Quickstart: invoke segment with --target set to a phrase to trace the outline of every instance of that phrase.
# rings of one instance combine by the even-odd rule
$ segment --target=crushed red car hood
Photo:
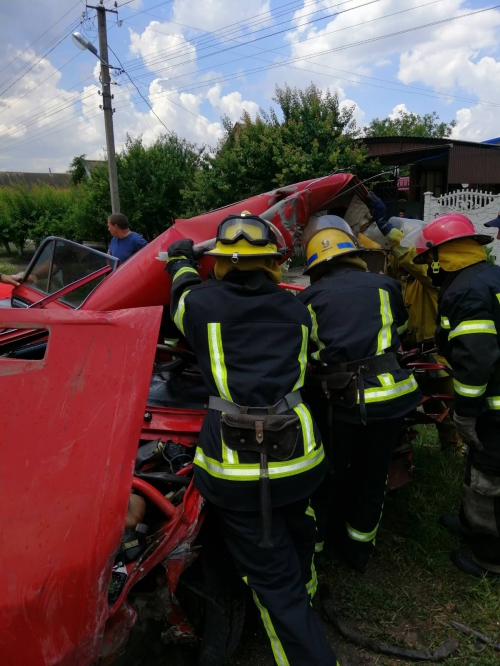
[[[181,238],[191,238],[196,244],[215,237],[218,225],[226,215],[247,210],[254,214],[263,215],[281,229],[290,245],[296,225],[305,226],[311,214],[326,208],[335,197],[335,205],[342,205],[343,192],[350,200],[355,190],[363,200],[368,193],[357,177],[350,174],[335,174],[321,178],[305,181],[250,198],[211,212],[185,220],[177,220],[174,225],[158,237],[105,280],[81,307],[86,310],[111,310],[144,306],[169,304],[171,280],[164,269],[164,263],[156,260],[159,250],[167,248],[170,243]],[[201,262],[200,273],[205,278],[213,268],[214,258],[204,257]]]

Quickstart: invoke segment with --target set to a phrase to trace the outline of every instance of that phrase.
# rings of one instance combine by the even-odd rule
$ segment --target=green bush
[[[22,257],[27,240],[38,243],[45,237],[49,235],[59,235],[68,238],[76,238],[76,234],[71,222],[69,214],[74,204],[75,190],[71,188],[58,190],[48,185],[41,185],[30,187],[21,184],[0,189],[0,242],[8,249],[8,242],[14,243]]]

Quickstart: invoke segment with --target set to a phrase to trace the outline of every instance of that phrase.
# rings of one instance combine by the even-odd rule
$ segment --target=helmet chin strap
[[[432,248],[433,260],[431,264],[431,267],[433,274],[438,274],[440,271],[440,266],[437,247],[433,246],[435,247]]]

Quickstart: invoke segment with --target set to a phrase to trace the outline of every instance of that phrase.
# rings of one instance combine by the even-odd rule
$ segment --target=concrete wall
[[[498,216],[500,209],[500,195],[494,195],[490,193],[480,191],[460,190],[435,198],[430,191],[424,194],[424,222],[430,222],[438,216],[450,212],[457,212],[462,213],[471,219],[478,233],[485,233],[494,236],[493,251],[496,257],[496,263],[500,265],[500,241],[496,240],[497,229],[491,229],[484,227],[484,223]]]

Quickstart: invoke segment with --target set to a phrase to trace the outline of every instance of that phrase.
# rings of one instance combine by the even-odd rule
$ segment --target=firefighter
[[[422,224],[418,221],[396,220],[387,221],[385,205],[371,192],[369,198],[373,216],[378,228],[385,236],[391,247],[391,275],[402,282],[404,302],[408,312],[408,329],[404,342],[405,349],[410,350],[416,347],[425,352],[435,348],[434,337],[437,319],[438,301],[438,291],[427,274],[427,268],[412,262],[416,255],[415,248],[401,246],[401,242],[405,234],[405,227],[416,228]],[[448,403],[440,403],[441,412],[450,411],[441,421],[435,421],[442,451],[451,451],[461,458],[462,446],[452,420],[452,405]],[[423,391],[428,395],[453,395],[452,379],[445,370],[429,371]],[[423,408],[428,413],[436,412],[436,402],[431,400],[424,403]],[[445,359],[432,353],[430,360],[445,365]]]
[[[454,398],[455,406],[454,422],[463,442],[469,447],[462,493],[462,502],[459,517],[442,516],[440,520],[443,527],[469,541],[473,554],[460,550],[451,552],[452,562],[463,571],[474,576],[494,576],[500,574],[500,306],[500,267],[488,264],[486,251],[483,246],[492,241],[491,237],[477,233],[472,223],[464,214],[448,213],[435,219],[416,234],[413,243],[417,249],[416,264],[425,265],[434,285],[440,288],[436,342],[453,369]]]
[[[311,359],[317,366],[309,381],[315,386],[316,400],[311,400],[333,467],[335,481],[329,530],[344,560],[359,572],[365,571],[374,548],[383,506],[389,464],[402,427],[403,417],[420,402],[421,396],[414,377],[398,365],[396,353],[400,346],[400,335],[406,330],[407,318],[399,283],[385,275],[370,273],[360,255],[361,250],[348,224],[336,215],[325,215],[309,222],[304,231],[303,240],[307,261],[306,274],[310,275],[311,285],[298,296],[308,307],[313,323],[311,339],[314,348]],[[321,551],[327,520],[323,495],[318,506],[323,508],[318,516],[319,541],[316,549]],[[328,480],[319,492],[325,491]]]
[[[310,313],[295,297],[278,286],[281,276],[278,247],[279,231],[257,215],[243,214],[228,216],[219,224],[215,249],[207,253],[215,257],[215,278],[202,281],[196,270],[192,240],[175,241],[169,248],[166,269],[172,278],[171,314],[176,324],[196,353],[203,379],[211,395],[195,458],[194,484],[212,505],[239,573],[251,590],[270,641],[276,663],[302,666],[339,665],[310,602],[317,586],[314,558],[316,535],[315,515],[308,499],[324,478],[327,466],[320,435],[300,394],[306,373],[308,341],[311,327]]]

